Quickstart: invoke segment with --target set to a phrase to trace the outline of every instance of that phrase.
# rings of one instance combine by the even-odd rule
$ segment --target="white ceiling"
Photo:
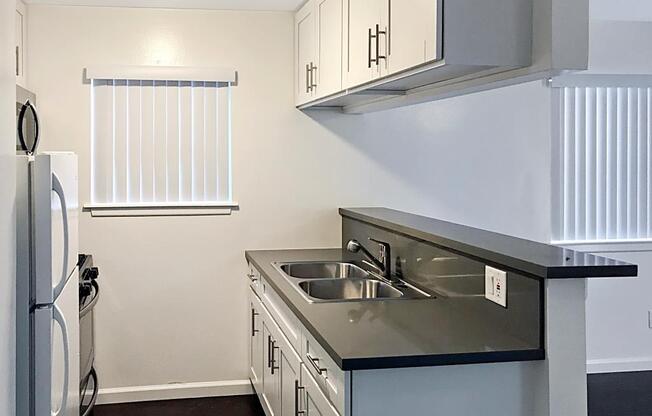
[[[41,4],[64,5],[87,6],[122,7],[147,8],[201,9],[226,10],[254,10],[277,11],[292,11],[297,9],[305,0],[26,0],[26,3],[33,4]]]

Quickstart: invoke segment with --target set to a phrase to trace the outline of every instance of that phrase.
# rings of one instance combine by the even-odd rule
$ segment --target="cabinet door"
[[[390,11],[387,24],[388,28],[387,62],[389,73],[394,73],[431,61],[441,58],[441,52],[439,31],[441,27],[439,23],[439,9],[438,4],[440,0],[421,0],[401,1],[394,0],[390,2]]]
[[[337,410],[333,407],[319,387],[317,383],[309,372],[306,370],[305,365],[301,365],[301,383],[304,393],[302,408],[305,412],[305,416],[339,416]]]
[[[249,343],[249,370],[250,378],[256,392],[261,392],[263,378],[264,358],[263,351],[262,316],[260,310],[261,304],[254,292],[250,288],[249,295],[250,330]]]
[[[347,12],[348,29],[345,30],[346,42],[347,47],[345,61],[346,83],[347,87],[352,87],[360,85],[379,77],[379,69],[375,62],[371,62],[376,58],[376,39],[371,37],[375,34],[376,25],[380,23],[380,4],[384,2],[378,0],[346,0]]]
[[[296,74],[295,78],[296,102],[299,105],[309,101],[313,98],[314,94],[315,75],[314,66],[316,66],[316,24],[314,3],[310,1],[295,15],[295,34]]]
[[[280,378],[280,390],[281,412],[281,416],[296,416],[298,408],[301,360],[285,336],[280,333],[276,344],[278,347],[275,359],[278,363]]]
[[[323,97],[338,92],[342,89],[342,25],[343,21],[342,10],[342,6],[343,0],[316,0],[315,5],[315,9],[317,25],[317,59],[316,68],[314,71],[314,78],[316,79],[315,98]]]
[[[279,397],[280,388],[279,384],[280,378],[280,374],[275,363],[272,362],[272,357],[275,352],[274,337],[272,327],[274,324],[266,315],[262,321],[263,337],[263,349],[265,365],[263,366],[264,370],[263,381],[263,405],[269,412],[268,416],[280,416],[280,395]]]
[[[25,22],[24,15],[20,10],[16,10],[15,15],[15,40],[16,44],[15,47],[15,68],[16,82],[21,85],[24,85],[24,29],[23,29]]]

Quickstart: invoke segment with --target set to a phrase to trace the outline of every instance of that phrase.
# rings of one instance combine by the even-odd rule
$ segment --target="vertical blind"
[[[231,201],[230,128],[231,82],[141,80],[111,79],[91,79],[92,123],[91,160],[92,170],[92,202],[96,204],[112,204],[135,205],[216,202]]]
[[[652,239],[652,85],[624,86],[621,80],[618,86],[564,86],[558,89],[560,165],[559,218],[555,239],[561,241],[597,241]]]

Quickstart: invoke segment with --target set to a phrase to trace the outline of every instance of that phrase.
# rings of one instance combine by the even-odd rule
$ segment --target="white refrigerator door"
[[[33,392],[34,416],[79,416],[79,345],[78,274],[74,272],[54,305],[37,308],[33,313],[33,326],[34,330],[33,349]]]
[[[35,284],[34,291],[35,303],[41,305],[51,304],[56,300],[76,266],[78,251],[78,217],[79,213],[78,194],[77,157],[74,153],[46,153],[37,155],[34,162],[33,181],[34,260]]]

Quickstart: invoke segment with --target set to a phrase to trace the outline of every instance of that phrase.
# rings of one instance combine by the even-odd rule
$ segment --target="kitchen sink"
[[[403,296],[403,292],[382,281],[370,279],[330,279],[328,280],[322,280],[304,281],[299,283],[299,288],[309,296],[313,298],[324,300],[358,300],[369,299],[400,298]]]
[[[282,271],[288,276],[301,279],[324,279],[365,278],[369,278],[369,272],[356,265],[351,263],[335,262],[306,262],[304,263],[286,263],[279,266]]]
[[[401,280],[393,282],[375,273],[368,271],[353,263],[345,262],[301,262],[273,263],[273,265],[290,284],[310,303],[361,301],[404,299],[416,299],[431,298],[429,294]]]

